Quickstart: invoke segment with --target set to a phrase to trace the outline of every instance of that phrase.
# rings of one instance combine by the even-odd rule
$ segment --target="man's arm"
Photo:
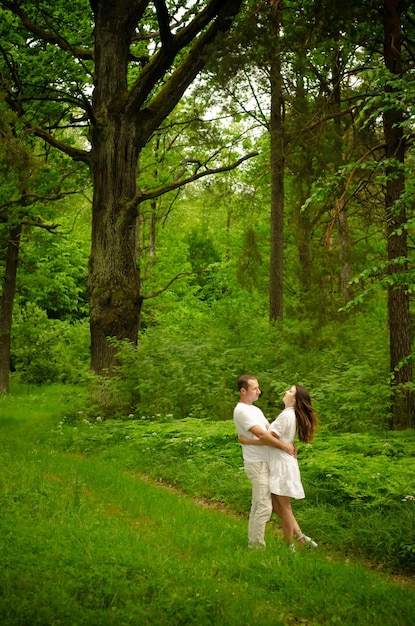
[[[293,444],[287,443],[282,442],[278,437],[270,432],[263,429],[258,425],[256,425],[249,429],[259,440],[258,445],[269,445],[281,449],[291,455],[294,455],[296,450],[295,446]]]

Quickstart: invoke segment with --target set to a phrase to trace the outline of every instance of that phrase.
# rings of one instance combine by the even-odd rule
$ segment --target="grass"
[[[412,624],[415,611],[415,589],[411,578],[397,581],[384,573],[366,567],[339,550],[333,551],[323,542],[317,551],[290,553],[270,525],[266,552],[246,551],[246,508],[249,503],[249,486],[239,470],[240,458],[235,452],[228,424],[200,425],[194,434],[190,424],[144,421],[140,425],[127,422],[88,424],[81,420],[69,426],[62,418],[67,410],[65,393],[59,386],[45,389],[18,389],[0,401],[1,473],[1,514],[0,621],[6,626],[63,624],[73,626],[180,624],[239,626],[357,624],[400,626]],[[320,503],[320,520],[339,511],[332,503]],[[221,508],[200,505],[199,501],[221,504]],[[313,516],[318,507],[314,504],[307,515]],[[144,468],[150,480],[143,480]],[[219,447],[222,454],[213,454]]]
[[[415,567],[415,431],[374,434],[332,434],[320,432],[314,445],[299,446],[299,458],[307,499],[293,503],[300,524],[306,533],[311,534],[333,554],[337,553],[365,560],[371,565],[384,568],[396,574],[412,573]],[[105,463],[110,462],[156,481],[174,485],[193,497],[220,504],[234,513],[247,517],[250,503],[250,487],[244,472],[232,421],[218,423],[200,419],[151,418],[112,420],[103,423],[80,416],[68,425],[69,415],[60,424],[60,448],[98,457]]]

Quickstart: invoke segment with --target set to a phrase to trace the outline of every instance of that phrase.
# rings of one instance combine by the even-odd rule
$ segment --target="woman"
[[[294,535],[302,546],[308,544],[312,548],[317,547],[317,543],[302,533],[291,508],[291,498],[300,499],[305,497],[300,475],[297,458],[280,449],[269,447],[270,486],[274,511],[281,519],[284,538],[289,544],[292,550],[296,549],[292,542]],[[285,392],[283,399],[285,408],[271,425],[269,430],[284,442],[293,443],[297,431],[300,442],[309,442],[313,440],[317,424],[316,412],[312,406],[309,392],[303,387],[295,385]],[[239,437],[240,442],[246,445],[264,445],[262,440],[245,438],[247,437]]]

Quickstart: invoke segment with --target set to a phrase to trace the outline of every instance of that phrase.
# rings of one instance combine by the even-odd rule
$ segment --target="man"
[[[272,512],[272,503],[269,485],[269,473],[267,449],[268,445],[282,449],[290,454],[294,454],[295,448],[292,444],[283,443],[268,431],[269,423],[261,410],[252,404],[258,400],[261,392],[258,381],[253,375],[242,375],[238,381],[238,387],[240,394],[240,399],[234,410],[233,416],[234,422],[238,435],[244,435],[249,438],[259,438],[267,445],[242,445],[245,472],[252,485],[252,500],[248,528],[248,548],[265,547],[265,528]]]

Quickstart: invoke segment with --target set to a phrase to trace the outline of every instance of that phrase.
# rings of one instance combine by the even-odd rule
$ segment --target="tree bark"
[[[312,262],[310,246],[310,241],[311,223],[308,213],[300,211],[298,217],[298,250],[300,266],[300,273],[299,278],[301,291],[300,295],[302,302],[307,298],[311,288],[311,278]]]
[[[271,0],[271,13],[275,38],[275,46],[271,58],[271,69],[270,73],[271,87],[270,140],[271,205],[270,222],[270,249],[269,314],[270,322],[283,321],[283,248],[284,240],[283,234],[284,220],[284,170],[285,166],[284,143],[284,124],[283,115],[284,107],[282,85],[280,50],[279,43],[279,0]]]
[[[340,269],[340,289],[345,302],[349,302],[354,297],[350,283],[352,276],[351,261],[350,263],[351,250],[348,223],[348,217],[344,199],[344,184],[341,184],[337,190],[338,197],[335,200],[335,211],[338,234]],[[337,171],[343,163],[343,148],[342,125],[341,110],[342,106],[341,85],[341,65],[340,48],[338,44],[333,65],[333,104],[334,112],[338,114],[334,118],[334,126],[335,130],[334,141],[334,166]]]
[[[114,348],[108,341],[109,336],[136,342],[141,302],[138,264],[136,254],[136,215],[125,210],[126,202],[135,196],[139,148],[136,141],[135,119],[124,115],[120,101],[127,88],[127,72],[130,36],[127,12],[111,10],[106,1],[97,3],[95,30],[95,87],[93,101],[95,121],[92,130],[92,172],[93,182],[92,229],[91,252],[89,264],[88,286],[90,301],[91,365],[94,372],[111,374],[114,366]]]
[[[91,366],[96,373],[111,375],[116,364],[115,348],[109,339],[126,340],[137,343],[142,301],[137,240],[139,217],[140,193],[137,188],[138,160],[140,152],[160,124],[174,108],[187,88],[207,62],[207,49],[219,34],[227,31],[241,4],[241,0],[212,0],[195,18],[190,25],[173,34],[169,30],[169,19],[164,2],[155,2],[161,41],[161,46],[143,69],[136,82],[130,88],[127,83],[130,42],[138,20],[148,3],[128,0],[119,5],[111,0],[97,0],[91,3],[95,18],[95,86],[93,100],[93,123],[91,135],[91,165],[94,191],[92,213],[92,238],[88,282],[90,304]],[[172,68],[179,54],[183,57],[177,68]],[[168,72],[170,77],[158,87]]]
[[[11,229],[7,249],[7,253],[1,301],[0,316],[0,393],[7,394],[9,390],[10,358],[11,348],[11,338],[12,320],[14,300],[16,288],[16,281],[20,242],[22,227],[20,223]]]
[[[344,301],[349,303],[353,298],[353,291],[350,283],[352,276],[352,271],[350,261],[350,242],[347,212],[344,203],[343,196],[335,200],[335,208],[337,216],[336,220],[337,224],[339,243],[340,277],[340,288]]]
[[[295,235],[295,240],[297,244],[299,264],[300,299],[303,305],[308,302],[312,281],[312,255],[311,251],[312,223],[311,215],[309,210],[303,211],[302,207],[311,193],[311,188],[313,177],[313,151],[308,147],[309,139],[305,134],[300,157],[292,161],[289,168],[296,178],[296,209],[293,215],[296,224]],[[308,102],[304,85],[304,78],[306,71],[304,57],[298,55],[296,61],[295,99],[292,104],[294,110],[298,113],[296,130],[301,132],[310,115]]]
[[[413,393],[405,387],[412,382],[412,366],[409,360],[411,353],[411,336],[409,298],[407,286],[393,281],[388,290],[388,319],[390,343],[390,369],[393,374],[391,389],[392,393],[392,428],[397,429],[415,426],[414,416]],[[385,202],[386,214],[388,258],[390,265],[389,272],[393,280],[401,271],[408,269],[406,264],[393,263],[397,258],[407,258],[407,231],[402,227],[407,221],[404,205],[397,208],[396,204],[404,191],[405,179],[403,166],[405,158],[405,140],[402,127],[403,115],[401,110],[388,108],[383,115],[384,132],[386,148],[386,158],[395,160],[402,165],[387,164],[386,198]],[[384,39],[384,58],[387,69],[397,76],[402,76],[400,0],[384,0],[383,7]]]

